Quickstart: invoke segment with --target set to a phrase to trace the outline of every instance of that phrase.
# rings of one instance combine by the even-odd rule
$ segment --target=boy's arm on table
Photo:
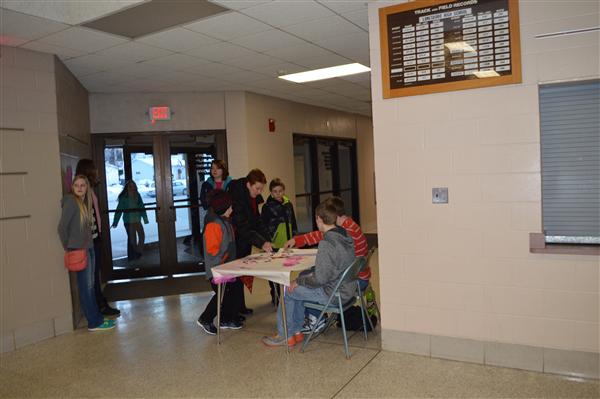
[[[294,237],[295,245],[298,248],[305,246],[312,246],[318,244],[323,238],[323,233],[319,231],[314,231],[309,233],[304,234]]]

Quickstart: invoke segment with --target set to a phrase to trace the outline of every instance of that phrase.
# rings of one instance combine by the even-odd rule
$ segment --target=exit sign
[[[160,121],[171,120],[171,112],[170,107],[166,106],[158,106],[156,107],[150,107],[148,112],[151,122],[153,123],[156,121]]]

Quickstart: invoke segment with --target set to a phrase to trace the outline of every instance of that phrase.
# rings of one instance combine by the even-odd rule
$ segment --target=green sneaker
[[[115,324],[114,320],[104,320],[103,323],[96,327],[92,328],[88,328],[88,331],[101,331],[110,330],[115,328]]]

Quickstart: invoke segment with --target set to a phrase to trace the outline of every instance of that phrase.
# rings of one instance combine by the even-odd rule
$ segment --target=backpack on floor
[[[345,326],[347,331],[359,331],[363,329],[361,310],[360,306],[353,306],[344,311],[344,318]],[[378,320],[376,315],[370,315],[370,317],[374,327],[377,325]],[[367,324],[367,331],[372,331],[371,327],[367,320],[365,320]],[[338,318],[337,324],[340,329],[343,325]]]

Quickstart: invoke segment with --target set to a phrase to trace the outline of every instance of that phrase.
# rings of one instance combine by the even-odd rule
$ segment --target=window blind
[[[543,226],[547,242],[583,244],[600,244],[600,80],[543,85],[539,89],[541,141]]]

